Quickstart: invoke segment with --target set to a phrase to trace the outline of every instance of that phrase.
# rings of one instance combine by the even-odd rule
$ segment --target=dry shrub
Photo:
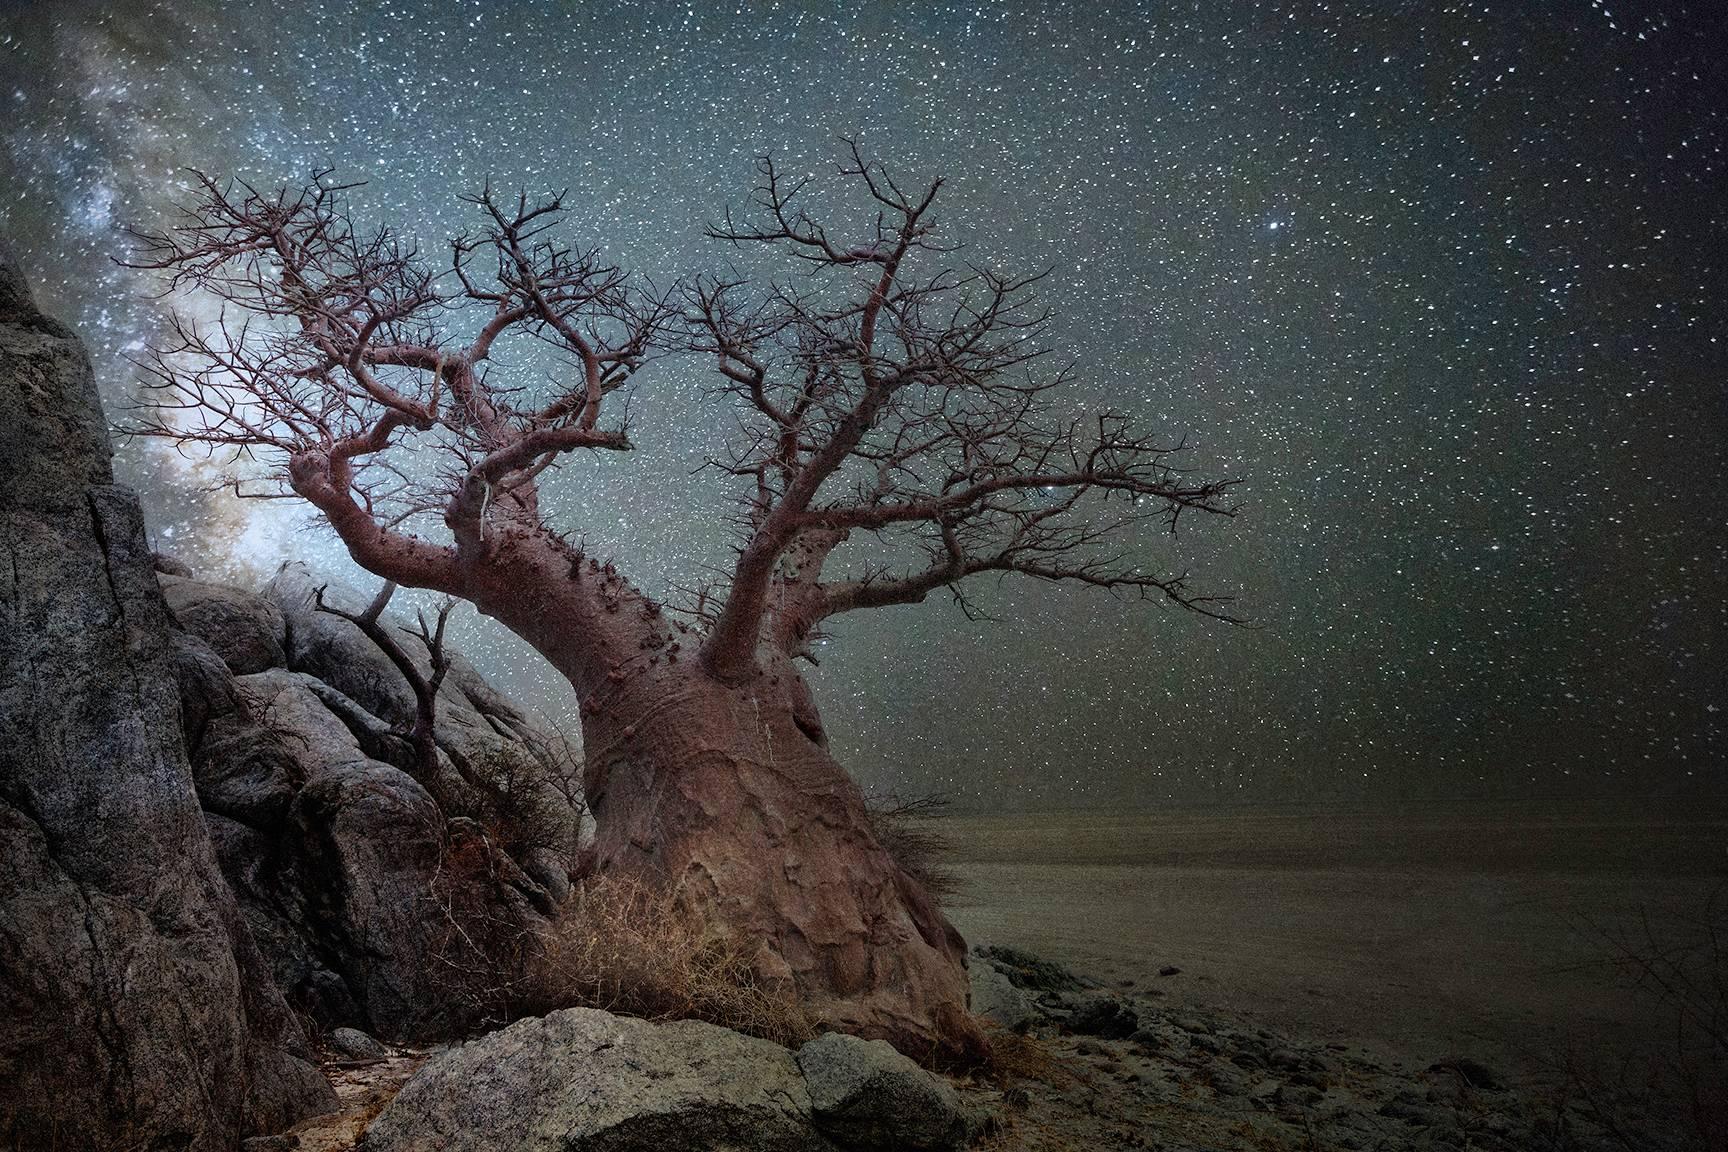
[[[938,793],[904,800],[893,794],[882,797],[869,797],[867,809],[873,832],[877,840],[906,874],[919,883],[937,905],[959,892],[960,882],[946,864],[953,851],[952,843],[936,824],[947,812],[948,798]]]
[[[539,934],[532,928],[524,896],[512,887],[499,867],[499,849],[477,823],[466,817],[449,820],[437,870],[431,878],[423,896],[442,931],[431,950],[432,978],[441,1002],[433,1031],[443,1033],[489,1027],[524,1015],[532,997],[532,964],[540,949]]]
[[[1044,1042],[1032,1035],[1016,1033],[991,1025],[985,1025],[991,1052],[978,1074],[999,1088],[1009,1089],[1018,1081],[1029,1080],[1052,1084],[1062,1081],[1078,1081],[1082,1078],[1061,1055],[1052,1052]]]
[[[757,977],[749,950],[703,929],[675,906],[671,898],[635,881],[601,876],[589,878],[568,900],[554,926],[541,936],[529,971],[535,1013],[573,1006],[589,1007],[652,1020],[697,1019],[789,1045],[814,1037],[819,1027],[789,998]]]
[[[466,810],[452,813],[473,817],[486,831],[490,839],[515,859],[534,849],[549,849],[566,855],[573,854],[583,808],[578,789],[573,792],[569,777],[580,772],[579,761],[572,768],[555,762],[544,762],[525,748],[515,744],[501,744],[469,760],[460,773],[474,791]]]

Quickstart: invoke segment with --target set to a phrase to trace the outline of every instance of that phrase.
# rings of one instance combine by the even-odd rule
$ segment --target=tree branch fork
[[[305,186],[267,191],[194,173],[194,196],[173,228],[141,234],[128,266],[161,273],[165,294],[214,302],[214,316],[200,323],[175,314],[163,339],[139,360],[148,393],[124,431],[227,457],[317,507],[359,564],[388,581],[477,600],[512,565],[526,571],[511,549],[547,548],[583,559],[540,515],[539,488],[577,453],[629,451],[628,413],[613,396],[654,360],[681,353],[705,361],[740,430],[733,450],[708,465],[739,488],[736,560],[682,607],[699,636],[701,668],[728,684],[759,675],[764,647],[807,658],[821,621],[845,611],[917,602],[946,587],[973,613],[961,583],[987,572],[1079,584],[1235,621],[1229,598],[1192,591],[1186,576],[1150,574],[1140,558],[1148,523],[1173,533],[1186,516],[1233,516],[1229,481],[1195,479],[1179,465],[1188,447],[1139,436],[1123,414],[1066,415],[1059,406],[1073,366],[1051,367],[1035,277],[1015,278],[961,263],[932,214],[943,181],[909,191],[852,144],[838,172],[867,208],[843,225],[820,220],[801,207],[809,178],[790,178],[763,156],[750,208],[708,229],[719,242],[786,252],[806,274],[760,285],[740,276],[703,275],[662,289],[562,240],[566,196],[500,198],[489,186],[469,199],[481,224],[452,240],[441,272],[391,229],[361,230],[347,206],[355,189],[318,172]],[[557,368],[533,383],[520,366],[549,356]],[[837,551],[853,559],[832,575]]]

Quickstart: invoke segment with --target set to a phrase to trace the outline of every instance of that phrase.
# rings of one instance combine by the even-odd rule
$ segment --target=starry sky
[[[662,281],[719,266],[727,255],[701,228],[750,193],[753,155],[772,150],[790,171],[830,173],[848,136],[912,182],[945,174],[941,217],[972,258],[1012,272],[1049,268],[1050,345],[1079,364],[1074,403],[1118,406],[1194,443],[1193,467],[1240,480],[1241,516],[1153,546],[1148,562],[1238,599],[1250,629],[1041,584],[985,585],[979,600],[998,620],[972,624],[945,601],[840,618],[812,680],[840,756],[870,791],[945,791],[966,806],[1021,808],[1184,801],[1723,790],[1728,708],[1728,276],[1728,67],[1714,4],[1229,2],[1131,4],[390,2],[355,4],[195,0],[114,4],[0,1],[0,220],[48,305],[88,339],[111,405],[134,394],[127,359],[161,320],[150,282],[113,265],[127,225],[155,226],[187,188],[187,166],[276,185],[324,167],[361,181],[356,209],[437,249],[472,218],[456,196],[482,185],[568,190],[573,238]],[[668,360],[636,378],[632,454],[574,462],[555,488],[554,515],[654,593],[726,559],[731,492],[692,469],[728,442],[699,363]],[[211,574],[256,579],[290,556],[366,583],[300,510],[204,494],[211,466],[129,442],[116,466],[142,493],[160,545]],[[569,718],[569,691],[529,650],[467,612],[458,639],[481,667],[545,716]]]

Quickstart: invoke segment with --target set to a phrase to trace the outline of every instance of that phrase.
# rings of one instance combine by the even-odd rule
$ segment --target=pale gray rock
[[[966,1112],[953,1089],[883,1041],[830,1032],[802,1046],[797,1055],[797,1067],[803,1073],[815,1124],[824,1134],[845,1148],[860,1150],[948,1150],[963,1147],[967,1132]]]
[[[415,719],[415,701],[410,685],[385,654],[349,621],[315,607],[321,588],[328,604],[354,614],[366,609],[368,598],[345,586],[316,578],[304,563],[287,563],[261,590],[260,595],[278,607],[286,620],[286,646],[289,667],[314,677],[358,703],[367,712],[390,725],[406,727]],[[406,635],[401,636],[403,650],[420,663],[423,675],[426,671],[419,643]]]
[[[218,871],[182,741],[171,618],[158,588],[136,496],[111,480],[108,439],[89,362],[75,335],[37,310],[15,265],[0,248],[0,537],[0,904],[0,1145],[16,1152],[69,1148],[170,1147],[186,1152],[228,1152],[246,1135],[277,1129],[335,1104]]]
[[[970,960],[968,969],[971,988],[971,1010],[973,1014],[1011,1032],[1023,1032],[1041,1018],[1041,1013],[1033,1001],[992,964],[975,956]]]
[[[331,1032],[328,1038],[329,1046],[346,1060],[382,1060],[388,1058],[388,1052],[378,1041],[363,1031],[349,1027],[341,1027]]]
[[[411,751],[404,742],[390,743],[389,732],[407,730],[415,718],[415,699],[409,683],[387,656],[352,622],[316,608],[321,589],[326,603],[354,613],[365,609],[370,597],[352,588],[318,579],[303,562],[287,563],[260,592],[280,609],[287,623],[288,667],[315,679],[328,707],[342,716],[368,756],[412,769]],[[561,737],[541,730],[505,697],[491,688],[460,653],[450,652],[451,665],[437,696],[438,716],[435,739],[440,752],[440,777],[427,783],[452,809],[471,810],[478,800],[474,784],[514,772],[521,762],[533,766],[541,777],[574,783],[576,759]],[[542,846],[566,853],[573,851],[582,830],[580,814],[562,792],[542,786],[543,812],[564,815],[541,830]],[[400,646],[424,677],[431,673],[425,646],[387,612],[383,620],[396,629]]]
[[[298,765],[301,779],[312,780],[330,770],[369,760],[354,732],[324,705],[312,676],[275,668],[258,674],[239,677],[235,680],[254,723],[271,731]]]
[[[832,1152],[833,1146],[812,1127],[810,1096],[791,1054],[777,1045],[694,1020],[657,1024],[589,1009],[568,1009],[515,1024],[432,1058],[407,1084],[369,1128],[359,1148],[367,1152],[633,1152]]]

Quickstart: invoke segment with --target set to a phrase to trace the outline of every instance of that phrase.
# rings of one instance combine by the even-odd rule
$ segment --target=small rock
[[[328,1039],[331,1048],[343,1058],[351,1060],[382,1060],[388,1058],[388,1052],[377,1040],[363,1031],[350,1027],[340,1027],[331,1032]]]
[[[923,1070],[885,1042],[829,1032],[799,1048],[796,1059],[809,1093],[812,1117],[817,1128],[833,1140],[851,1149],[894,1149],[945,1150],[963,1147],[969,1128],[965,1109],[951,1086]]]
[[[1445,1111],[1396,1099],[1381,1106],[1378,1110],[1380,1115],[1403,1121],[1409,1125],[1433,1127],[1446,1122],[1449,1118]]]
[[[1213,1035],[1202,1033],[1197,1033],[1189,1035],[1189,1042],[1191,1050],[1196,1050],[1214,1055],[1221,1053],[1224,1048],[1223,1042]]]
[[[240,1141],[241,1152],[293,1152],[301,1146],[299,1136],[291,1133],[251,1137]]]
[[[1168,977],[1181,974],[1183,970],[1179,966],[1169,965],[1161,968],[1158,974],[1162,977]]]
[[[1178,1028],[1191,1034],[1211,1034],[1213,1030],[1211,1024],[1204,1020],[1197,1017],[1187,1016],[1180,1016],[1172,1018],[1171,1022]]]
[[[1075,1032],[1107,1039],[1125,1039],[1137,1029],[1139,1024],[1138,1016],[1133,1008],[1120,1000],[1108,995],[1094,995],[1085,999],[1077,1006],[1073,1015],[1067,1022],[1068,1027]]]
[[[1284,1106],[1307,1107],[1317,1103],[1322,1097],[1324,1093],[1312,1088],[1285,1083],[1278,1088],[1274,1096],[1277,1103]]]
[[[1241,1097],[1249,1095],[1251,1086],[1250,1081],[1236,1069],[1227,1064],[1218,1064],[1211,1067],[1209,1075],[1213,1088],[1220,1096]]]
[[[1445,1057],[1429,1067],[1429,1072],[1446,1072],[1454,1074],[1469,1087],[1487,1091],[1497,1091],[1502,1089],[1501,1079],[1495,1073],[1479,1062],[1468,1057],[1456,1056]]]
[[[1512,1119],[1503,1112],[1492,1112],[1480,1118],[1479,1123],[1484,1130],[1492,1134],[1500,1136],[1506,1136],[1512,1133],[1516,1126]]]
[[[993,964],[979,960],[967,965],[971,989],[971,1009],[974,1014],[1012,1032],[1023,1033],[1042,1015],[1030,998]]]

